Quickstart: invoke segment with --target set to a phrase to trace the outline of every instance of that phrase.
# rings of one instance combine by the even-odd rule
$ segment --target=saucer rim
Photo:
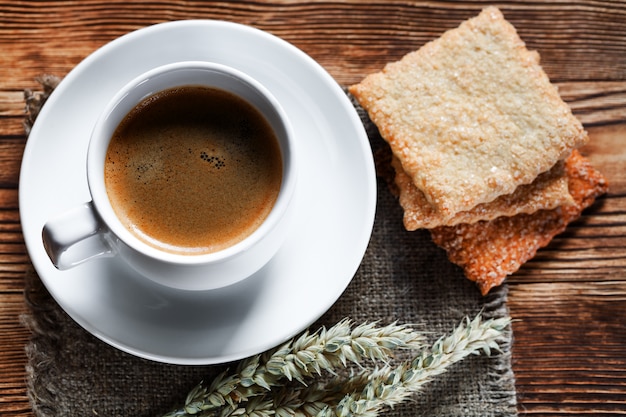
[[[114,40],[95,51],[73,69],[59,85],[49,98],[31,132],[24,154],[22,165],[23,172],[29,172],[28,164],[32,157],[32,149],[35,145],[48,118],[48,114],[63,97],[65,90],[70,88],[92,64],[107,53],[111,52],[138,37],[143,36],[147,37],[162,30],[174,30],[178,27],[199,26],[213,26],[221,29],[234,28],[245,31],[254,36],[259,36],[274,42],[280,42],[286,53],[296,55],[314,70],[326,87],[330,88],[337,102],[345,111],[349,118],[346,122],[354,131],[363,159],[361,160],[364,170],[363,192],[367,195],[368,203],[363,209],[364,229],[360,238],[352,247],[353,259],[358,259],[355,265],[351,265],[352,273],[349,277],[345,277],[341,290],[328,299],[326,304],[319,306],[316,313],[308,315],[306,322],[302,322],[298,329],[292,329],[262,346],[258,346],[244,355],[240,353],[234,356],[223,354],[219,356],[200,358],[188,358],[175,355],[165,355],[138,350],[99,332],[98,328],[89,323],[85,323],[79,313],[70,306],[61,304],[62,308],[82,327],[108,344],[133,355],[161,362],[179,364],[196,364],[200,365],[226,362],[261,352],[276,345],[302,331],[331,307],[341,295],[352,279],[358,268],[367,248],[373,225],[376,203],[376,184],[373,159],[365,131],[358,115],[347,97],[333,78],[313,59],[289,43],[271,34],[249,26],[231,22],[208,20],[187,20],[161,23],[131,32]],[[21,220],[26,246],[32,261],[43,282],[54,298],[58,300],[55,291],[55,286],[50,283],[49,273],[41,257],[41,241],[30,232],[32,227],[22,215]],[[21,175],[19,196],[20,208],[25,206],[27,198],[23,185]],[[320,123],[319,119],[312,123]]]

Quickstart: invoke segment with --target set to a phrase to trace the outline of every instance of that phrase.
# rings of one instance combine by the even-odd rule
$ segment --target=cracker
[[[404,225],[407,230],[412,231],[421,228],[432,228],[440,226],[451,226],[461,223],[474,223],[480,220],[492,220],[501,216],[511,216],[522,213],[532,213],[539,210],[546,210],[555,208],[559,206],[575,204],[568,190],[567,176],[564,167],[564,162],[560,161],[551,169],[545,173],[541,174],[530,184],[520,186],[511,194],[500,196],[491,202],[480,204],[467,211],[462,211],[451,215],[437,211],[435,207],[429,204],[424,195],[413,183],[410,177],[404,172],[398,159],[393,157],[392,164],[396,172],[395,182],[399,191],[399,201],[404,210]]]
[[[531,183],[539,174],[547,171],[588,139],[583,127],[560,97],[539,64],[539,54],[527,50],[515,29],[495,7],[488,7],[478,15],[398,61],[387,65],[381,72],[369,75],[360,83],[350,87],[350,91],[365,109],[417,188],[422,191],[427,201],[439,211],[450,215],[493,200],[499,196],[513,193],[519,185]]]
[[[494,220],[454,226],[444,226],[430,230],[434,243],[447,251],[448,258],[463,269],[467,278],[476,282],[483,295],[488,293],[491,288],[501,284],[507,276],[517,271],[521,265],[533,257],[539,249],[545,246],[571,222],[580,217],[582,210],[591,205],[599,195],[606,193],[608,189],[608,183],[601,173],[594,169],[586,158],[575,150],[566,162],[569,190],[575,202],[574,205],[561,207],[551,210],[542,210],[532,214],[521,214],[511,217],[501,217]]]

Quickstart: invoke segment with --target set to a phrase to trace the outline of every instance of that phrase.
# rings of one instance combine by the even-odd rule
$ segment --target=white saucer
[[[324,313],[340,296],[356,272],[368,244],[375,214],[376,192],[373,160],[365,131],[353,107],[341,89],[327,72],[306,54],[281,39],[247,26],[217,21],[179,21],[152,26],[123,36],[95,52],[70,72],[54,92],[40,114],[28,140],[22,165],[19,196],[22,226],[27,248],[37,272],[56,301],[80,325],[104,341],[122,350],[141,357],[163,362],[181,364],[207,364],[227,362],[256,354],[279,344],[303,330]],[[91,129],[100,111],[118,88],[137,75],[159,65],[182,60],[208,60],[230,65],[253,76],[270,89],[288,113],[298,139],[298,150],[302,163],[297,194],[297,215],[291,234],[275,258],[258,273],[233,286],[208,292],[195,293],[172,290],[139,278],[124,264],[113,258],[88,262],[68,271],[56,271],[44,251],[41,236],[43,224],[52,216],[89,200],[85,169],[86,152]]]

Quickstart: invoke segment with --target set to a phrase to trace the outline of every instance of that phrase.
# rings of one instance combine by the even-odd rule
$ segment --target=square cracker
[[[592,204],[598,196],[605,193],[608,188],[608,183],[601,173],[594,169],[586,159],[575,150],[566,162],[569,190],[575,202],[572,206],[559,207],[552,210],[542,210],[532,214],[522,214],[511,217],[501,217],[491,221],[486,221],[449,227],[445,226],[431,229],[431,236],[436,244],[446,250],[450,261],[462,267],[467,278],[476,282],[483,295],[487,294],[491,288],[501,284],[507,276],[517,271],[523,263],[535,256],[537,250],[545,246],[571,222],[577,219],[583,210]]]
[[[440,226],[451,226],[461,223],[474,223],[481,220],[491,220],[503,216],[512,216],[522,213],[531,213],[541,210],[548,210],[561,206],[575,204],[568,190],[568,182],[563,161],[559,161],[552,169],[539,175],[531,184],[521,185],[511,194],[501,196],[490,202],[480,204],[467,211],[458,212],[451,215],[436,210],[426,199],[421,191],[415,187],[410,177],[404,172],[398,159],[394,157],[391,164],[395,170],[395,181],[398,191],[400,204],[404,210],[403,220],[406,230],[413,231],[420,228],[432,228]]]
[[[439,211],[453,214],[493,200],[501,195],[511,194],[519,185],[531,183],[540,173],[547,171],[588,139],[583,127],[560,97],[539,64],[539,54],[527,50],[515,29],[495,7],[488,7],[477,16],[446,32],[442,36],[396,62],[388,64],[381,72],[369,75],[360,83],[350,87],[350,91],[365,109],[417,188],[423,192],[427,201]]]

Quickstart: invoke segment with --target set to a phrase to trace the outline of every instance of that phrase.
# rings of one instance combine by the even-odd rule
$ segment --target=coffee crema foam
[[[174,253],[194,255],[216,252],[240,242],[260,226],[269,214],[278,196],[283,175],[281,153],[276,135],[263,116],[251,105],[244,100],[226,91],[198,86],[188,86],[166,90],[148,98],[135,107],[119,125],[110,142],[105,163],[105,182],[110,201],[118,217],[127,228],[141,240],[157,248]]]

